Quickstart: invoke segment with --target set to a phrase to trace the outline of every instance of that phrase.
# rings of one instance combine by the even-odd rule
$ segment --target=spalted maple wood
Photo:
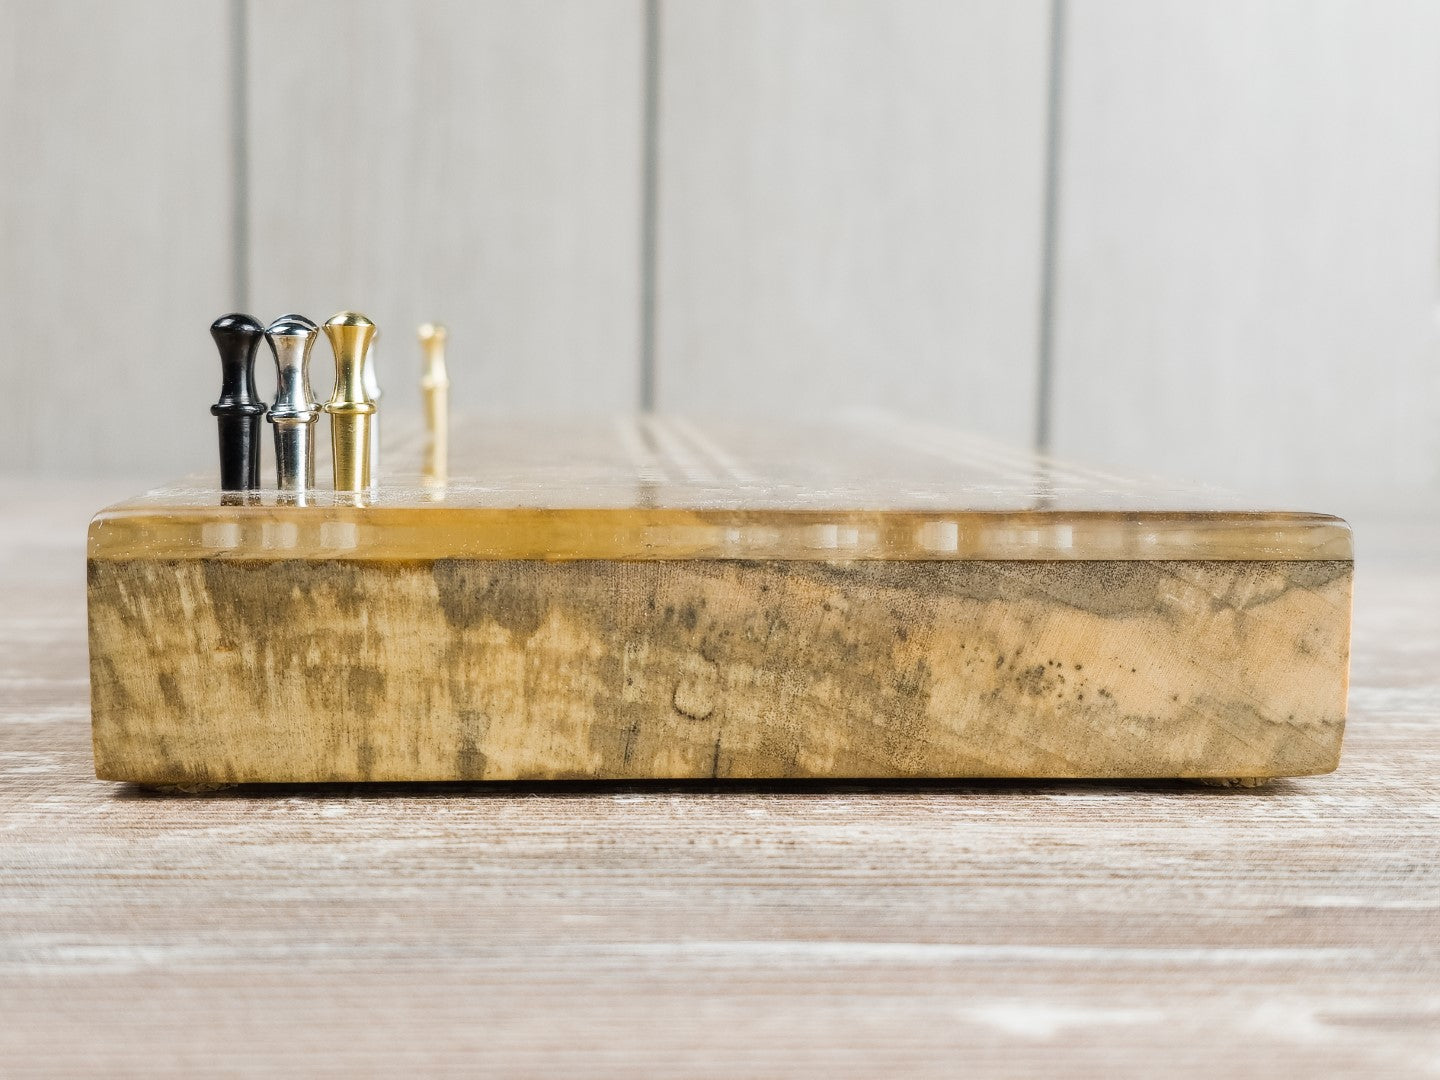
[[[471,472],[428,485],[406,476],[362,499],[325,493],[303,507],[271,500],[235,508],[195,486],[157,493],[102,513],[91,527],[89,597],[96,773],[106,778],[176,786],[257,781],[974,776],[1262,778],[1327,772],[1337,765],[1345,714],[1351,574],[1348,528],[1324,516],[1207,508],[1178,490],[1129,484],[922,428],[867,423],[788,434],[778,443],[653,420],[607,428],[520,433],[460,460]],[[549,460],[567,439],[590,452],[567,473]],[[822,484],[819,473],[839,462],[851,479]],[[575,479],[599,461],[593,492]],[[632,454],[631,475],[604,454]]]

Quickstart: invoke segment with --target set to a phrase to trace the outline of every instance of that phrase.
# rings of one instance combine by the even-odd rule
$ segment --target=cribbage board
[[[438,475],[423,439],[386,444],[380,484],[368,492],[311,491],[300,501],[269,489],[238,496],[196,483],[160,489],[100,512],[89,531],[89,610],[95,764],[101,778],[177,787],[246,782],[879,777],[1183,778],[1246,780],[1324,773],[1337,767],[1345,716],[1352,565],[1349,526],[1324,514],[1241,509],[1225,496],[1070,467],[928,424],[868,415],[826,423],[706,423],[654,417],[533,424],[485,421],[451,426],[446,473]]]

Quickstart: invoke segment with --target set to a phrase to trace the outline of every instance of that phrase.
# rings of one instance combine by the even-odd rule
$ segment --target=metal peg
[[[443,325],[427,323],[419,327],[418,334],[422,350],[423,372],[421,382],[427,430],[432,436],[444,434],[447,426],[449,381],[445,361],[445,349],[448,333]]]
[[[443,325],[427,323],[419,327],[418,334],[422,350],[423,370],[421,384],[429,442],[423,467],[424,479],[429,486],[443,486],[446,480],[448,465],[448,399],[449,381],[445,363],[446,329]]]
[[[365,315],[345,310],[330,318],[323,327],[335,357],[336,375],[333,395],[323,408],[330,417],[334,472],[334,486],[337,491],[362,492],[370,486],[370,445],[372,422],[376,407],[366,393],[363,380],[364,358],[375,333],[375,326]]]
[[[276,363],[278,391],[267,416],[274,429],[276,456],[277,487],[283,492],[304,492],[314,486],[314,449],[312,432],[321,410],[309,383],[310,352],[319,332],[314,322],[300,315],[288,314],[276,319],[265,331],[265,337]]]
[[[260,451],[259,422],[267,407],[258,400],[254,379],[254,364],[257,350],[264,331],[259,322],[249,315],[232,313],[213,321],[210,332],[220,355],[222,367],[222,389],[219,401],[210,408],[217,420],[219,439],[221,489],[227,491],[242,491],[260,487]]]

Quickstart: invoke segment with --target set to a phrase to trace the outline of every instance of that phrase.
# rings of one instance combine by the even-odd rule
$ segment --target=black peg
[[[258,399],[254,378],[254,366],[258,347],[263,338],[264,328],[256,319],[246,314],[232,313],[215,320],[211,327],[211,334],[220,354],[223,376],[221,397],[210,410],[217,418],[219,434],[221,489],[227,491],[250,490],[260,488],[260,420],[267,407]]]

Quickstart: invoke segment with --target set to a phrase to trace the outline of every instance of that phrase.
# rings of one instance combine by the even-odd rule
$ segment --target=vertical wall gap
[[[248,89],[249,60],[248,37],[248,0],[230,0],[231,66],[230,93],[232,170],[231,177],[231,201],[232,292],[235,310],[248,311],[250,298],[249,266],[250,256],[249,114]]]
[[[1055,301],[1056,297],[1056,256],[1058,227],[1064,67],[1065,0],[1051,0],[1044,158],[1041,271],[1038,323],[1037,388],[1035,429],[1035,446],[1040,453],[1048,453],[1051,449],[1053,430]]]
[[[644,11],[644,44],[641,242],[640,362],[639,403],[642,412],[653,412],[656,400],[656,272],[657,253],[660,26],[659,0],[646,0]]]

